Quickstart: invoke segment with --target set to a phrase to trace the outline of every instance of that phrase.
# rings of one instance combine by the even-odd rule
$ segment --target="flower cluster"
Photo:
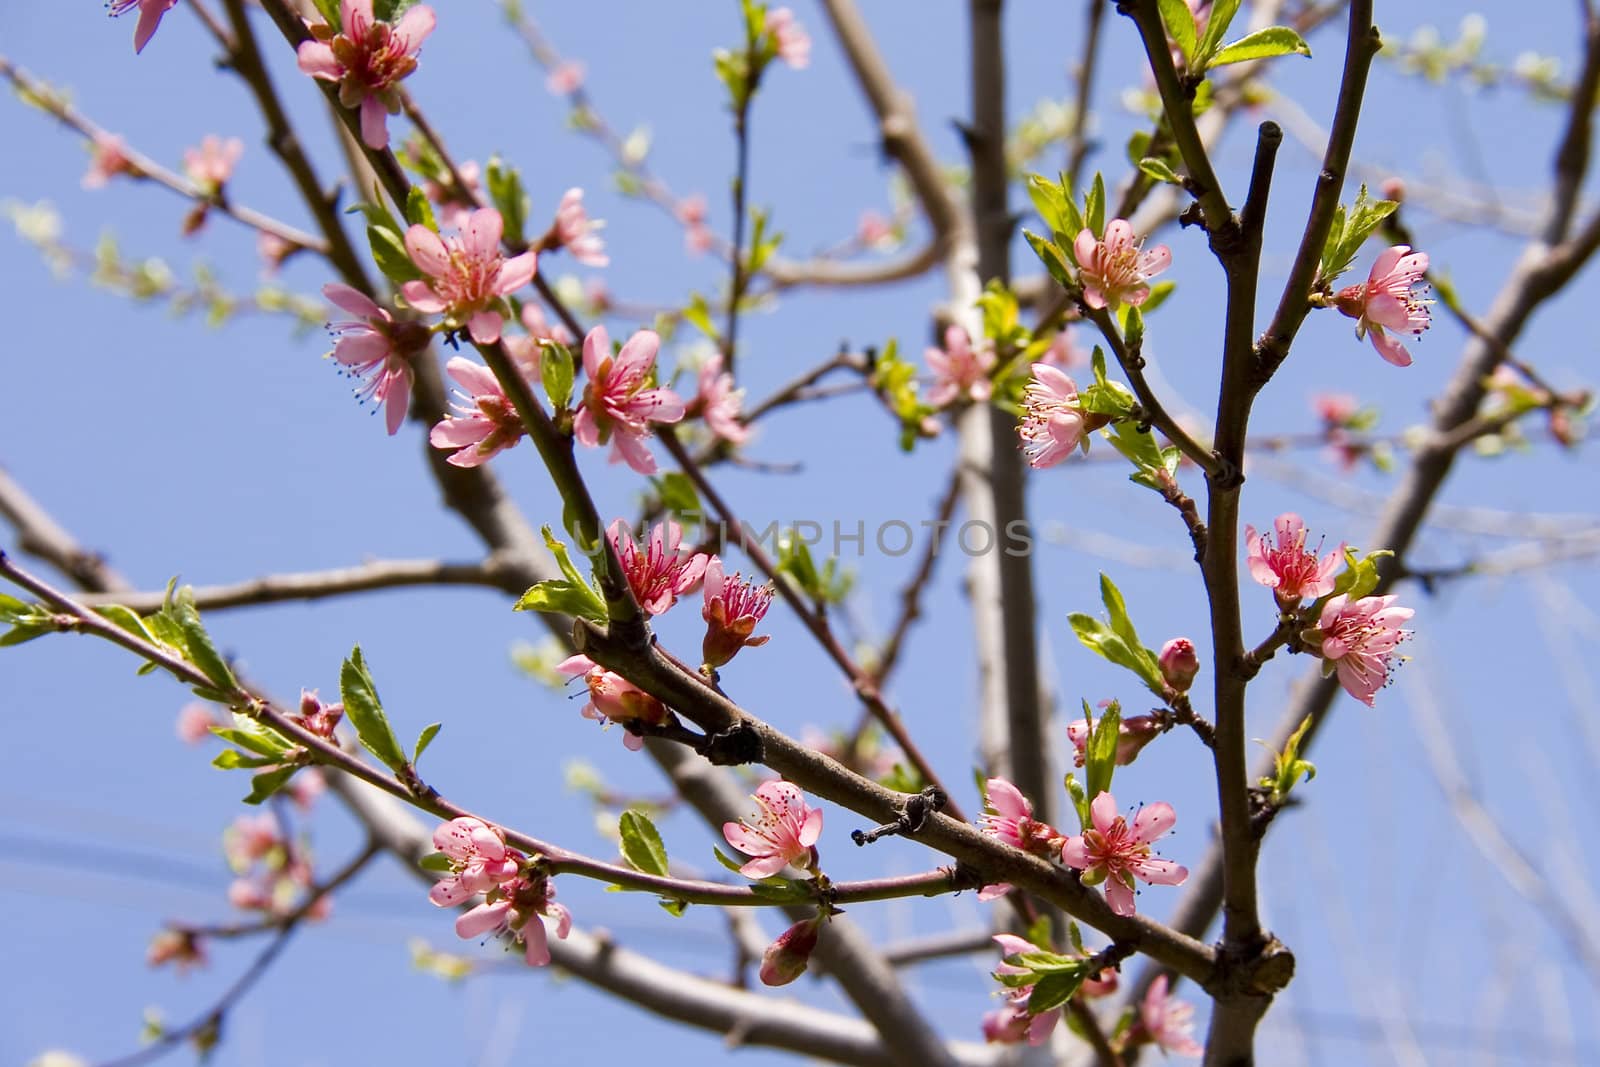
[[[571,188],[563,194],[550,233],[546,239],[546,247],[564,247],[580,263],[586,266],[601,268],[608,266],[610,261],[604,250],[604,242],[599,233],[605,222],[591,219],[584,208],[582,188]]]
[[[705,360],[698,373],[696,400],[688,409],[689,414],[699,416],[714,436],[734,446],[741,446],[747,442],[750,432],[740,419],[744,392],[736,389],[733,376],[725,371],[722,354],[716,353]]]
[[[982,1031],[988,1043],[1041,1045],[1049,1036],[1063,1014],[1060,1007],[1037,1013],[1030,1012],[1028,1004],[1034,989],[1034,984],[1006,987],[1004,1007],[985,1014],[982,1021]],[[1052,953],[1024,938],[1013,934],[996,934],[993,939],[1002,951],[1002,962],[991,972],[997,979],[1034,973],[1027,968],[1008,962],[1011,958],[1028,954]],[[1110,995],[1118,988],[1117,971],[1109,966],[1098,974],[1085,978],[1079,988],[1081,995],[1092,998]]]
[[[399,84],[417,68],[417,55],[423,41],[435,28],[436,16],[431,7],[423,3],[409,7],[395,24],[375,19],[372,0],[340,0],[341,28],[319,23],[308,27],[313,39],[298,46],[298,67],[309,76],[338,84],[341,105],[358,110],[362,139],[368,148],[381,149],[388,147],[387,116],[401,111]]]
[[[811,40],[788,7],[778,7],[767,12],[764,29],[770,38],[773,53],[793,69],[805,69],[809,64]]]
[[[296,899],[315,890],[310,861],[303,848],[284,834],[278,819],[272,812],[262,812],[256,815],[238,817],[223,834],[224,855],[236,876],[226,892],[230,904],[242,910],[260,911],[273,916],[286,915],[294,909]],[[321,920],[331,912],[331,896],[321,895],[315,898],[306,914],[307,919]]]
[[[448,864],[449,873],[430,889],[429,900],[441,907],[457,906],[482,893],[486,899],[459,915],[454,926],[459,937],[470,940],[487,934],[508,935],[524,945],[524,955],[528,965],[543,966],[551,960],[544,918],[553,921],[557,938],[566,939],[571,929],[571,912],[554,901],[555,892],[548,876],[528,866],[525,856],[506,845],[500,831],[475,818],[463,815],[437,827],[433,842]]]
[[[1398,645],[1412,633],[1400,627],[1415,614],[1412,609],[1396,606],[1395,595],[1371,596],[1351,600],[1346,593],[1328,599],[1315,626],[1301,635],[1307,646],[1323,658],[1325,674],[1336,674],[1341,685],[1348,693],[1369,706],[1374,706],[1376,692],[1387,683]]]

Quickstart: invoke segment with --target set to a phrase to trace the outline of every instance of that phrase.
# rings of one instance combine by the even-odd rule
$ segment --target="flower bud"
[[[817,917],[794,924],[765,950],[759,973],[760,981],[769,986],[781,986],[791,983],[807,970],[809,959],[818,942],[822,917]]]
[[[1186,638],[1173,638],[1163,646],[1157,663],[1163,679],[1175,692],[1183,693],[1188,691],[1200,667],[1199,661],[1192,642]]]
[[[1406,197],[1407,189],[1405,181],[1401,178],[1396,176],[1392,176],[1383,180],[1380,185],[1380,193],[1385,199],[1403,203]]]

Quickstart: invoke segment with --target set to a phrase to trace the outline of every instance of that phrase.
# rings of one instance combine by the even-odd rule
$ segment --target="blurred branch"
[[[494,557],[480,563],[453,563],[431,560],[380,560],[349,567],[320,571],[276,574],[229,585],[200,586],[193,589],[197,607],[204,610],[218,610],[298,600],[314,600],[382,589],[437,585],[484,586],[519,595],[527,588],[519,580],[520,568],[508,566]],[[159,610],[166,594],[162,590],[85,597],[86,604],[118,603],[142,614]]]
[[[210,194],[182,176],[116,138],[78,111],[54,88],[38,80],[0,54],[0,74],[14,85],[23,98],[90,141],[97,151],[114,141],[120,154],[134,169],[122,172],[131,179],[151,181],[191,201],[202,204],[260,232],[270,234],[291,245],[326,255],[330,252],[329,244],[316,236],[243,205],[235,204],[224,193]]]

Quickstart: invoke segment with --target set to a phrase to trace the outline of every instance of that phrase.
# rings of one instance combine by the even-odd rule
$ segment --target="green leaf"
[[[1316,765],[1299,757],[1299,748],[1313,721],[1313,716],[1308,715],[1289,738],[1282,753],[1274,753],[1275,773],[1273,777],[1260,779],[1260,784],[1271,791],[1274,804],[1282,804],[1299,782],[1313,780],[1316,774]],[[1257,743],[1269,748],[1266,743],[1257,739]]]
[[[212,761],[212,766],[225,770],[274,766],[280,763],[279,759],[269,756],[247,756],[235,749],[227,749],[218,754]]]
[[[1100,573],[1100,589],[1102,602],[1108,613],[1112,629],[1131,648],[1143,648],[1137,635],[1136,630],[1127,611],[1124,598],[1112,580],[1106,574]]]
[[[13,624],[12,628],[0,636],[0,647],[19,645],[55,631],[56,627],[50,622],[20,619]]]
[[[435,873],[449,873],[453,868],[453,863],[450,857],[440,852],[434,852],[422,856],[418,861],[418,867],[423,870]]]
[[[1023,235],[1039,259],[1043,262],[1052,278],[1063,287],[1075,287],[1077,283],[1072,276],[1066,256],[1057,245],[1023,228]]]
[[[442,727],[442,723],[434,722],[425,727],[419,736],[415,745],[412,760],[413,765],[419,761],[421,756],[437,735]]]
[[[1105,227],[1106,193],[1102,174],[1097,172],[1085,200],[1084,224],[1098,238],[1104,237]]]
[[[237,690],[237,681],[224,659],[216,650],[202,622],[195,604],[192,588],[186,586],[178,590],[176,597],[170,604],[174,618],[181,630],[188,653],[187,659],[221,690]]]
[[[1361,247],[1398,205],[1395,201],[1371,199],[1364,184],[1359,187],[1355,201],[1347,210],[1342,204],[1336,211],[1322,257],[1320,282],[1330,283],[1349,268]]]
[[[1085,700],[1083,706],[1086,721],[1094,726],[1085,748],[1085,760],[1086,792],[1091,801],[1101,793],[1110,791],[1114,771],[1118,743],[1120,739],[1120,705],[1113,701],[1104,711],[1096,724],[1088,704]]]
[[[339,0],[314,0],[315,6],[323,18],[326,24],[336,29],[342,28],[340,5]]]
[[[1138,162],[1138,167],[1140,171],[1157,181],[1178,185],[1182,185],[1182,179],[1166,161],[1153,157],[1143,157]]]
[[[0,594],[0,621],[12,622],[20,617],[32,614],[34,610],[32,606],[18,599],[5,594]]]
[[[263,803],[283,788],[299,768],[292,765],[254,775],[252,779],[251,793],[242,799],[244,803],[255,805]]]
[[[373,191],[373,200],[358,203],[347,209],[346,213],[361,213],[367,220],[370,225],[389,230],[398,234],[403,228],[384,202],[384,195],[381,188],[375,185]]]
[[[1171,281],[1161,281],[1152,285],[1148,296],[1139,306],[1140,313],[1146,317],[1162,305],[1175,290],[1177,282]]]
[[[1346,568],[1336,579],[1333,591],[1329,596],[1318,601],[1318,606],[1333,596],[1346,594],[1352,602],[1367,596],[1378,584],[1380,577],[1377,567],[1377,560],[1393,556],[1392,550],[1377,550],[1363,557],[1348,547],[1343,550]]]
[[[514,245],[522,245],[525,241],[524,233],[531,202],[524,189],[519,171],[514,167],[509,166],[497,155],[491,157],[485,169],[485,182],[492,204],[501,214],[504,224],[504,239]]]
[[[1193,14],[1185,0],[1158,0],[1159,12],[1167,33],[1180,50],[1186,62],[1192,66],[1197,40],[1197,29]]]
[[[1053,231],[1066,229],[1066,210],[1069,199],[1060,185],[1047,179],[1043,176],[1035,173],[1027,176],[1026,184],[1028,192],[1037,212],[1048,228]]]
[[[739,873],[744,863],[735,860],[714,846],[713,851],[716,858],[720,865],[733,872]]]
[[[356,646],[343,664],[340,673],[340,687],[346,715],[355,727],[362,745],[383,763],[397,771],[406,766],[406,759],[383,709],[360,648]]]
[[[1299,33],[1289,27],[1273,26],[1253,32],[1221,49],[1209,62],[1208,69],[1230,64],[1292,54],[1311,56],[1311,50]]]
[[[120,628],[132,635],[151,644],[160,644],[138,614],[125,606],[113,604],[108,604],[95,608],[97,613]]]
[[[1205,29],[1196,45],[1196,58],[1195,69],[1200,72],[1207,68],[1223,37],[1236,14],[1241,0],[1213,0]]]
[[[412,186],[408,192],[404,215],[411,224],[422,225],[435,232],[439,229],[432,207],[423,189],[419,186]]]
[[[236,725],[232,727],[211,726],[209,731],[223,740],[255,753],[280,759],[294,747],[289,741],[274,731],[237,712],[232,715]]]
[[[374,260],[379,268],[389,280],[397,284],[424,278],[422,271],[413,263],[405,249],[402,238],[396,231],[370,224],[367,229],[369,244]]]
[[[596,622],[604,622],[608,617],[604,610],[596,611],[592,592],[579,587],[568,581],[552,579],[540,582],[528,589],[513,606],[514,611],[532,611],[586,618]]]
[[[715,340],[720,336],[710,316],[710,309],[705,297],[698,293],[692,293],[689,305],[684,308],[682,313],[685,320],[691,323],[710,339]]]
[[[419,0],[374,0],[374,15],[379,21],[394,22],[409,8],[415,5]]]
[[[1081,827],[1087,829],[1091,824],[1091,814],[1089,808],[1089,800],[1084,787],[1070,771],[1065,775],[1064,786],[1079,818]]]
[[[644,873],[664,877],[669,876],[668,857],[658,830],[646,814],[638,809],[628,809],[621,814],[619,821],[622,854],[629,866]]]
[[[689,901],[668,899],[663,898],[657,902],[664,910],[676,917],[681,917],[686,911],[689,906]]]
[[[651,479],[663,507],[679,517],[687,516],[698,517],[704,514],[699,496],[692,480],[681,472],[669,472],[657,478]]]
[[[1045,972],[1034,986],[1027,1003],[1027,1009],[1030,1014],[1040,1014],[1061,1007],[1076,993],[1084,978],[1083,968],[1081,964],[1073,970]]]
[[[542,352],[540,366],[542,382],[553,409],[559,411],[565,408],[572,396],[575,373],[575,362],[572,352],[564,345],[555,341],[541,341]]]

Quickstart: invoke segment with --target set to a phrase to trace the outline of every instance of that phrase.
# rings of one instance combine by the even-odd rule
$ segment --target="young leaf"
[[[1079,966],[1070,970],[1054,970],[1042,973],[1027,1001],[1027,1011],[1035,1015],[1058,1008],[1067,1002],[1078,990],[1084,978],[1083,966],[1079,960]]]
[[[252,779],[251,793],[242,799],[244,803],[255,805],[261,804],[281,790],[299,768],[293,765],[254,775]]]
[[[419,186],[412,186],[409,190],[405,207],[407,221],[415,225],[422,225],[435,232],[438,232],[438,225],[431,205],[424,190]]]
[[[97,613],[130,634],[152,644],[160,644],[137,613],[126,607],[114,604],[108,604],[95,608]],[[0,611],[0,618],[4,618],[3,611]]]
[[[339,0],[314,0],[315,6],[323,18],[326,24],[337,30],[342,27],[340,7],[341,7]]]
[[[250,768],[250,769],[273,766],[281,762],[278,758],[266,756],[247,756],[236,749],[226,749],[217,755],[212,762],[212,766],[225,770]]]
[[[1053,230],[1066,230],[1066,209],[1069,199],[1060,185],[1047,179],[1039,174],[1029,174],[1027,180],[1027,189],[1037,212],[1048,228]]]
[[[664,877],[668,875],[668,857],[658,830],[646,814],[636,809],[630,809],[623,812],[619,821],[622,854],[627,863],[636,870],[649,874]]]
[[[513,610],[523,611],[527,610],[585,618],[598,623],[604,623],[608,617],[603,601],[596,605],[596,597],[592,590],[565,580],[551,579],[540,582],[529,588],[513,606]]]
[[[1221,49],[1209,60],[1208,69],[1235,63],[1293,54],[1311,56],[1311,50],[1302,37],[1292,28],[1281,26],[1272,26],[1253,32]]]
[[[1192,66],[1197,42],[1197,29],[1192,12],[1185,0],[1158,0],[1158,7],[1162,21],[1169,36],[1181,51],[1186,63]]]
[[[485,183],[493,206],[500,212],[504,225],[504,238],[517,246],[523,244],[526,221],[531,202],[524,190],[519,171],[514,167],[507,166],[498,156],[492,156],[485,169]]]
[[[1104,237],[1105,225],[1106,196],[1103,175],[1097,172],[1086,198],[1083,224],[1098,238]]]
[[[211,681],[222,690],[237,689],[237,683],[225,660],[216,650],[200,618],[191,588],[186,586],[179,590],[171,605],[174,618],[181,630],[188,653],[187,659]]]
[[[360,648],[356,646],[342,665],[340,676],[340,688],[346,714],[357,730],[359,740],[374,756],[392,769],[398,771],[406,765],[406,759],[383,709]]]
[[[422,856],[418,861],[418,866],[423,870],[435,873],[446,873],[452,870],[453,863],[450,857],[440,852],[434,852]]]
[[[423,274],[411,260],[398,233],[393,230],[375,225],[369,225],[367,229],[369,244],[375,262],[388,279],[398,284],[423,278]]]
[[[1166,161],[1153,157],[1143,157],[1137,163],[1139,170],[1156,181],[1178,185],[1182,185],[1182,180],[1179,176]]]
[[[1120,735],[1120,706],[1114,702],[1107,707],[1097,723],[1092,718],[1088,704],[1084,701],[1085,720],[1095,725],[1085,749],[1086,794],[1092,799],[1110,790],[1115,766],[1116,753]]]
[[[542,341],[540,367],[542,382],[553,409],[559,411],[565,408],[571,398],[575,373],[573,353],[564,345],[554,341]]]
[[[419,736],[414,748],[412,763],[415,764],[419,761],[422,754],[435,738],[442,727],[442,723],[434,722],[425,727]]]
[[[1205,29],[1196,46],[1196,70],[1203,71],[1210,65],[1210,61],[1239,8],[1241,0],[1213,0]]]
[[[1074,287],[1076,283],[1071,274],[1066,257],[1057,245],[1023,228],[1023,235],[1039,259],[1043,262],[1052,278],[1063,287]]]

